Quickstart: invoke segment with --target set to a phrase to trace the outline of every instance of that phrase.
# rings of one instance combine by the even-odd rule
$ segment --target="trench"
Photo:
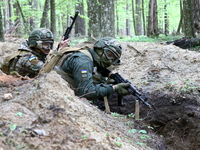
[[[162,137],[162,146],[155,148],[161,150],[191,150],[195,150],[200,149],[200,106],[198,102],[197,103],[198,99],[191,96],[182,96],[175,94],[165,94],[160,91],[153,93],[143,93],[143,99],[148,99],[148,103],[153,107],[150,109],[140,102],[140,117],[141,121],[137,121],[133,119],[135,125],[134,128],[138,128],[137,127],[146,129],[147,131],[155,133],[158,137]],[[120,114],[127,115],[135,112],[135,103],[136,97],[131,95],[126,96],[122,99],[124,99],[124,106],[118,106],[117,102],[118,98],[117,94],[114,94],[109,100],[109,104],[111,112],[115,112]],[[104,109],[103,102],[98,101],[96,104],[98,105],[100,109]],[[143,126],[144,123],[154,128],[151,131]]]

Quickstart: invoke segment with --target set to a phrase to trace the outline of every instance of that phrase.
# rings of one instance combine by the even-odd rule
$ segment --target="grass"
[[[183,37],[183,35],[172,36],[172,35],[165,36],[164,34],[160,34],[159,37],[149,38],[151,37],[143,36],[136,36],[126,37],[128,36],[124,37],[117,37],[116,39],[123,42],[156,42],[154,43],[166,42],[173,41],[179,39]]]
[[[141,36],[116,36],[116,38],[118,41],[127,42],[152,42],[157,43],[166,42],[173,41],[179,39],[183,37],[183,35],[179,35],[175,36],[171,35],[166,36],[163,34],[161,34],[157,37],[151,38],[143,35]],[[87,41],[87,37],[86,36],[82,36],[80,37],[70,37],[70,44],[71,46],[75,46],[76,44],[83,43],[81,42]],[[60,38],[57,38],[56,41],[60,42]]]

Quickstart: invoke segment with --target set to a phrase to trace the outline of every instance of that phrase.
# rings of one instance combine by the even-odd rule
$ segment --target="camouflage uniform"
[[[65,60],[63,64],[60,69],[66,73],[71,79],[75,81],[76,86],[77,90],[78,90],[77,95],[82,96],[88,99],[96,99],[96,98],[100,99],[106,96],[108,96],[114,93],[113,85],[111,84],[105,85],[105,77],[102,77],[101,74],[106,68],[117,62],[120,58],[122,50],[120,43],[114,39],[110,37],[105,37],[107,38],[102,38],[100,39],[94,44],[93,49],[89,49],[88,51],[90,55],[90,56],[89,56],[85,53],[82,51],[76,52]],[[96,72],[94,72],[94,68],[98,68]],[[92,57],[91,59],[90,57],[91,55]]]
[[[100,70],[97,71],[100,73],[104,70],[99,69],[98,63],[95,54],[94,56],[94,51],[93,49],[89,50],[89,51],[93,58],[93,61],[91,60],[89,56],[81,52],[77,52],[75,53],[66,60],[65,61],[62,66],[61,69],[61,70],[65,72],[75,81],[77,89],[78,89],[78,93],[77,93],[79,96],[84,95],[85,98],[90,99],[103,98],[101,97],[107,96],[113,93],[114,93],[114,91],[112,85],[112,84],[105,85],[103,82],[105,82],[105,78],[103,76],[102,78],[102,82],[103,83],[97,84],[93,84],[93,71],[94,67],[96,67]],[[70,75],[71,73],[71,77]]]
[[[35,77],[39,72],[39,71],[42,67],[45,61],[45,59],[46,55],[42,55],[39,53],[35,51],[29,47],[28,46],[28,41],[26,40],[24,40],[21,45],[18,49],[18,50],[23,51],[25,51],[25,54],[21,56],[16,57],[16,58],[11,61],[9,69],[9,73],[13,71],[15,71],[19,73],[20,75],[25,76],[27,75],[32,78],[33,77]]]
[[[5,58],[4,61],[2,69],[3,73],[4,71],[6,74],[10,74],[13,71],[15,71],[19,73],[20,75],[24,76],[28,76],[32,78],[36,76],[39,72],[45,62],[45,59],[48,53],[53,46],[54,41],[52,32],[50,30],[43,28],[40,28],[33,30],[30,35],[28,40],[24,40],[21,45],[18,49],[19,50],[15,52],[11,55]],[[49,44],[49,46],[47,47],[43,47],[43,42],[45,46],[45,44]],[[45,54],[44,52],[43,50],[45,50]]]

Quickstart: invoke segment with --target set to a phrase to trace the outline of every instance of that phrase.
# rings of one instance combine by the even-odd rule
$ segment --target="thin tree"
[[[54,36],[54,39],[56,39],[56,19],[55,6],[55,0],[51,0],[50,2],[51,8],[50,7],[51,11],[51,30]]]
[[[6,18],[6,2],[4,5],[3,12],[4,20],[3,18],[4,25],[4,29],[7,29],[7,25],[6,20],[7,16]]]
[[[141,0],[137,0],[135,1],[136,3],[136,20],[135,18],[136,24],[136,30],[134,31],[136,31],[135,35],[142,35],[143,33],[142,21],[142,17],[141,8],[142,8],[141,4]]]
[[[183,11],[182,4],[182,0],[180,0],[180,19],[177,31],[177,34],[180,34],[180,30],[182,26],[183,18]]]
[[[11,19],[10,19],[12,15],[11,12],[12,12],[11,8],[11,4],[10,0],[7,0],[7,12],[8,24],[8,28],[11,28],[12,24]]]
[[[134,0],[132,0],[132,11],[133,23],[135,34],[137,32],[136,29],[135,16],[134,2]]]
[[[0,7],[0,41],[4,42],[5,41],[3,27],[3,23],[2,12],[1,5]]]
[[[116,34],[119,35],[120,35],[119,24],[119,18],[118,7],[118,3],[119,2],[115,1],[115,6],[116,20],[116,26],[117,24],[116,30]]]
[[[24,31],[28,33],[27,24],[27,20],[26,20],[21,7],[19,1],[18,0],[16,1],[17,5],[17,6],[20,12],[21,16],[23,20],[24,27]]]
[[[41,21],[40,28],[45,28],[47,26],[47,22],[49,9],[50,0],[45,0],[45,4],[44,7]]]
[[[20,17],[19,16],[20,12],[18,8],[17,2],[16,1],[13,5],[14,11],[14,15],[16,19],[15,18],[16,27],[16,31],[15,31],[18,35],[20,32],[20,28],[18,28],[20,24]]]
[[[165,13],[164,17],[165,31],[165,33],[166,37],[169,33],[169,23],[167,9],[167,4],[165,4],[164,9],[165,12],[164,15]],[[165,2],[166,2],[166,1],[165,0]]]
[[[143,23],[143,27],[144,35],[146,35],[146,30],[145,21],[144,8],[144,0],[142,0],[142,13]]]
[[[35,27],[35,20],[34,22],[35,17],[32,16],[34,15],[31,15],[29,21],[29,30],[32,31]],[[32,0],[30,0],[29,3],[29,4],[33,11],[35,8],[34,1]]]
[[[128,12],[129,10],[129,5],[127,0],[126,11],[127,16],[126,21],[126,35],[130,35],[130,31],[129,18]]]

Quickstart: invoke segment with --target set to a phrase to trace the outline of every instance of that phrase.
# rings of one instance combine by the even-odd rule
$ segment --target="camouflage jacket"
[[[9,68],[9,73],[12,73],[10,72],[15,71],[19,73],[20,75],[25,76],[29,76],[31,78],[35,77],[39,72],[39,71],[42,67],[45,61],[46,55],[42,55],[39,53],[35,51],[29,47],[28,46],[27,40],[24,40],[18,49],[18,51],[22,51],[19,56],[17,56],[12,60],[11,60]]]
[[[73,75],[71,77],[75,82],[77,86],[78,92],[76,93],[80,96],[82,96],[88,99],[94,99],[98,98],[99,99],[105,97],[103,96],[108,96],[114,92],[112,85],[112,84],[105,85],[104,83],[94,84],[93,75],[93,68],[97,66],[98,70],[99,74],[101,71],[101,69],[99,69],[98,65],[95,54],[93,49],[88,50],[91,54],[93,58],[93,62],[89,56],[81,52],[76,52],[64,61],[63,65],[61,66],[61,70],[68,74],[69,74]],[[102,81],[106,81],[102,78]]]

